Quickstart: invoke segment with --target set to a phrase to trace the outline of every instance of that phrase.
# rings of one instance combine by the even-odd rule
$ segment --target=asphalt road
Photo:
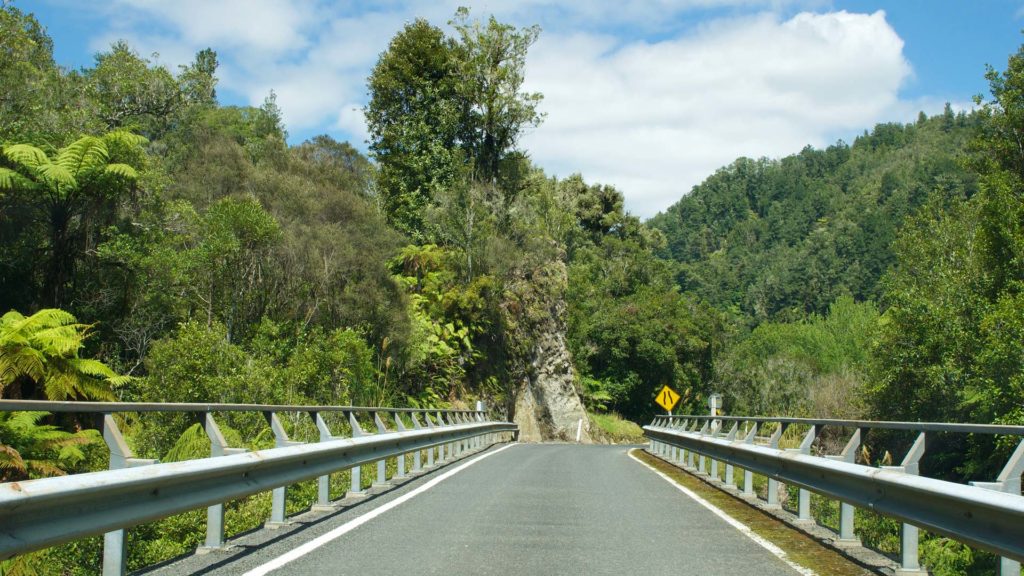
[[[481,460],[350,531],[270,572],[276,575],[492,574],[527,575],[565,574],[712,575],[758,574],[768,576],[797,574],[790,567],[629,456],[627,447],[544,444],[511,446]],[[292,530],[261,531],[244,539],[235,553],[202,555],[164,568],[157,573],[243,574],[404,495],[478,456],[473,456],[315,522],[300,521]]]

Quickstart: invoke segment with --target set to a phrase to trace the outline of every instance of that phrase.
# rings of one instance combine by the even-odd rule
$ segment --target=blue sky
[[[545,124],[523,137],[521,144],[548,173],[563,176],[580,171],[586,179],[615,185],[626,195],[628,209],[646,218],[668,206],[718,168],[741,156],[778,157],[798,151],[807,144],[823,146],[841,138],[848,141],[877,122],[914,120],[919,110],[937,114],[947,100],[959,108],[971,107],[971,96],[987,91],[983,75],[986,62],[1001,70],[1024,40],[1024,0],[640,0],[553,2],[542,0],[330,2],[307,0],[112,0],[103,3],[66,0],[15,0],[14,6],[35,13],[54,39],[57,63],[72,68],[91,66],[93,54],[124,38],[144,56],[160,53],[156,61],[174,70],[203,48],[214,47],[221,59],[219,94],[222,104],[260,104],[272,88],[277,94],[293,144],[322,132],[365,148],[365,125],[360,110],[366,101],[365,80],[381,51],[403,24],[419,15],[444,28],[458,5],[470,5],[475,16],[496,15],[500,20],[522,26],[538,23],[544,31],[529,57],[526,88],[544,93]]]

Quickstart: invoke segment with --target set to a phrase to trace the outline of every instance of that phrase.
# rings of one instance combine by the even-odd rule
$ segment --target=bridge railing
[[[1024,463],[1024,426],[760,417],[679,415],[657,417],[644,429],[652,453],[700,475],[707,475],[723,488],[737,492],[736,471],[743,472],[742,497],[757,500],[752,478],[754,473],[767,477],[766,508],[779,508],[779,483],[798,486],[797,523],[812,523],[810,492],[840,501],[840,514],[837,544],[844,547],[861,544],[854,532],[854,509],[861,508],[902,521],[900,574],[924,573],[918,560],[918,527],[1000,555],[1000,575],[1020,575],[1019,561],[1024,560],[1024,499],[1021,495],[1021,479]],[[960,433],[1016,436],[1017,446],[995,481],[964,484],[920,476],[920,462],[925,453],[927,437],[940,433]],[[913,432],[914,442],[898,466],[874,466],[856,463],[865,432],[874,429]],[[839,454],[812,455],[812,447],[825,428],[851,432]],[[798,431],[799,447],[781,449],[780,442],[788,429]],[[719,462],[725,463],[724,478],[719,479]]]
[[[363,494],[360,466],[376,462],[376,484],[385,484],[388,458],[397,458],[396,479],[406,476],[408,456],[412,456],[412,473],[518,435],[516,424],[490,420],[485,411],[334,406],[65,402],[0,400],[0,412],[43,411],[94,415],[110,453],[110,470],[0,484],[0,559],[97,534],[104,534],[103,574],[118,575],[125,573],[125,528],[207,506],[206,548],[214,549],[224,547],[224,502],[272,490],[270,526],[285,524],[286,487],[300,481],[318,479],[318,506],[330,508],[330,473],[351,470],[350,497]],[[202,424],[210,441],[211,457],[167,463],[136,457],[119,430],[117,413],[190,413]],[[236,412],[262,414],[274,438],[275,448],[252,451],[228,446],[214,415]],[[317,442],[298,442],[289,437],[282,415],[308,415],[320,438]],[[348,437],[335,434],[339,417],[346,420]],[[373,432],[362,427],[372,421]]]

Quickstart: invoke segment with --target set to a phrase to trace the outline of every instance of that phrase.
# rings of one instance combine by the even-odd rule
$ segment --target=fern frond
[[[170,462],[201,458],[210,456],[210,447],[209,440],[202,425],[197,422],[183,432],[168,451],[162,460],[164,462]]]
[[[26,318],[21,314],[15,310],[11,310],[1,316],[0,317],[0,327],[5,326],[19,322]]]
[[[70,325],[50,327],[38,330],[30,335],[30,341],[34,347],[51,356],[68,357],[76,355],[82,346],[84,338],[80,331],[81,325]]]
[[[73,400],[76,395],[76,382],[69,375],[52,370],[48,370],[43,383],[43,388],[47,398],[52,401],[62,401]]]
[[[106,144],[121,145],[129,148],[134,147],[143,146],[149,142],[145,137],[126,130],[116,130],[106,134],[102,137]]]
[[[116,176],[130,180],[134,180],[138,179],[138,173],[131,165],[120,163],[114,163],[106,166],[104,172],[107,174]]]
[[[73,174],[65,167],[55,163],[48,163],[42,165],[37,168],[39,174],[43,181],[49,184],[54,184],[67,187],[76,187],[77,181]]]
[[[19,433],[25,434],[38,428],[38,422],[51,413],[44,411],[22,411],[13,413],[7,421],[10,428]]]
[[[0,190],[6,190],[27,189],[32,188],[32,182],[16,171],[6,168],[0,166]]]
[[[19,451],[12,447],[4,444],[0,444],[0,470],[12,471],[22,473],[27,473],[26,464]]]
[[[114,375],[116,376],[109,377],[105,379],[106,384],[113,388],[117,388],[125,386],[137,380],[137,378],[133,376],[127,375]]]
[[[29,327],[61,325],[76,322],[74,316],[67,312],[59,309],[43,309],[27,317],[14,310],[5,313],[0,319],[0,327],[12,327],[11,330],[22,330]]]
[[[92,359],[73,358],[68,360],[68,363],[71,368],[82,374],[93,377],[106,379],[119,377],[118,375],[106,365],[99,361]]]
[[[43,477],[62,476],[68,474],[56,464],[47,460],[26,460],[26,467],[30,474],[35,473],[34,475]]]
[[[0,346],[0,391],[22,375],[37,381],[43,377],[45,358],[39,351],[27,346]]]
[[[106,380],[100,380],[89,378],[78,378],[76,382],[76,392],[80,395],[88,400],[97,401],[113,401],[117,399],[110,386]]]
[[[59,151],[56,163],[74,176],[98,169],[107,163],[109,155],[106,145],[100,138],[89,136],[84,136]]]
[[[50,162],[44,151],[34,146],[27,144],[14,144],[3,147],[3,153],[7,158],[16,163],[31,168],[37,168]]]

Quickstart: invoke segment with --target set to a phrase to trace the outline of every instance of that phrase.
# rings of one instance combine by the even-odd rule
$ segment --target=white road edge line
[[[652,471],[699,504],[706,508],[784,562],[803,576],[819,576],[816,572],[798,564],[791,560],[786,552],[771,542],[756,533],[749,527],[732,517],[722,510],[701,497],[691,490],[683,486],[667,475],[633,455],[633,450],[629,450],[628,455],[634,460]]]
[[[446,472],[411,491],[337,527],[330,531],[270,561],[247,572],[242,576],[263,576],[289,563],[338,538],[388,511],[417,496],[472,465],[515,445],[512,443],[481,455]]]

